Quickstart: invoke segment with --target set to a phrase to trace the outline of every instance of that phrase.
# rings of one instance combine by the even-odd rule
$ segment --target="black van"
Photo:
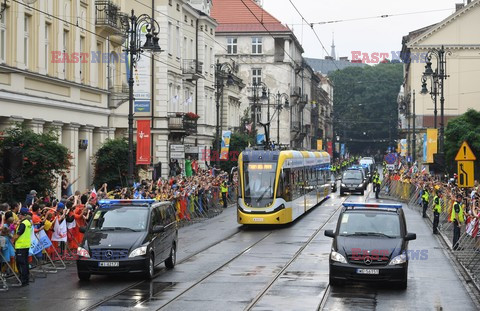
[[[92,274],[112,274],[141,273],[147,278],[152,278],[154,274],[154,267],[163,262],[169,270],[174,267],[176,260],[176,252],[178,245],[178,231],[175,208],[171,202],[158,202],[150,199],[146,200],[99,200],[99,207],[95,212],[87,228],[80,228],[85,234],[83,241],[77,250],[77,272],[80,280],[88,280]]]
[[[333,238],[329,264],[329,277],[330,285],[340,285],[347,281],[390,282],[395,284],[402,289],[407,288],[408,262],[408,242],[417,238],[415,233],[408,233],[404,214],[401,204],[359,203],[343,203],[343,208],[338,220],[336,230],[325,230],[325,236]]]

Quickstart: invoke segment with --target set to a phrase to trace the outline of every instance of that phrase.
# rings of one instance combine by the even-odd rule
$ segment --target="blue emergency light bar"
[[[365,208],[392,208],[397,209],[402,208],[402,205],[400,204],[377,203],[359,203],[350,202],[346,203],[343,203],[343,206],[346,207]]]
[[[155,202],[155,200],[153,199],[104,199],[99,201],[99,205],[111,205],[132,204],[151,204]]]

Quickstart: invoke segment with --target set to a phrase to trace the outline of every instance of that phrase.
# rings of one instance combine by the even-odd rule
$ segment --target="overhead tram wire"
[[[436,12],[443,11],[451,11],[452,9],[448,8],[450,9],[440,9],[434,10],[420,11],[404,13],[390,14],[385,14],[376,16],[364,17],[347,19],[337,20],[326,21],[320,22],[316,22],[309,24],[312,28],[315,25],[322,25],[336,23],[355,21],[363,20],[376,19],[382,19],[392,17],[402,16],[409,15],[420,14]]]
[[[267,28],[264,24],[252,11],[244,1],[245,0],[241,0],[241,1],[243,4],[248,10],[262,26],[267,32],[271,37],[275,39],[275,38],[273,35]],[[298,66],[298,64],[292,56],[286,51],[284,47],[281,47],[281,48],[286,55],[290,58],[295,65],[296,66]]]
[[[337,70],[341,70],[340,69],[335,61],[330,56],[324,45],[320,39],[312,24],[308,23],[308,22],[297,8],[293,2],[291,1],[293,0],[289,0],[289,1],[296,11],[300,16],[304,22],[308,25],[309,25],[320,44],[328,57],[330,59],[337,69]]]

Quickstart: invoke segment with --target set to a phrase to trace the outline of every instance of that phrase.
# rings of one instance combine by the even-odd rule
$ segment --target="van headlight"
[[[129,256],[129,258],[145,255],[147,252],[147,246],[144,246],[137,248],[132,251]]]
[[[90,258],[89,252],[85,249],[81,247],[78,247],[77,250],[77,255],[80,257],[86,258]]]
[[[407,261],[407,257],[405,253],[403,253],[395,257],[390,261],[389,265],[397,265],[405,263]]]
[[[363,185],[364,184],[359,184],[358,187],[362,187]]]
[[[341,187],[345,187],[347,186],[343,183],[342,182]]]
[[[338,253],[339,252],[332,251],[330,257],[331,260],[342,263],[347,263],[346,259],[345,258],[342,254]]]

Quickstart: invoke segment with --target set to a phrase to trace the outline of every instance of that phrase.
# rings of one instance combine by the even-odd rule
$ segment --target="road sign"
[[[474,186],[474,161],[467,160],[469,161],[458,161],[457,164],[458,167],[457,172],[458,177],[457,183],[459,187],[465,188],[469,188]]]
[[[455,161],[474,161],[477,159],[466,141],[464,141],[461,146],[455,158]]]
[[[385,162],[388,164],[395,164],[396,160],[396,155],[394,153],[390,153],[385,156]]]

